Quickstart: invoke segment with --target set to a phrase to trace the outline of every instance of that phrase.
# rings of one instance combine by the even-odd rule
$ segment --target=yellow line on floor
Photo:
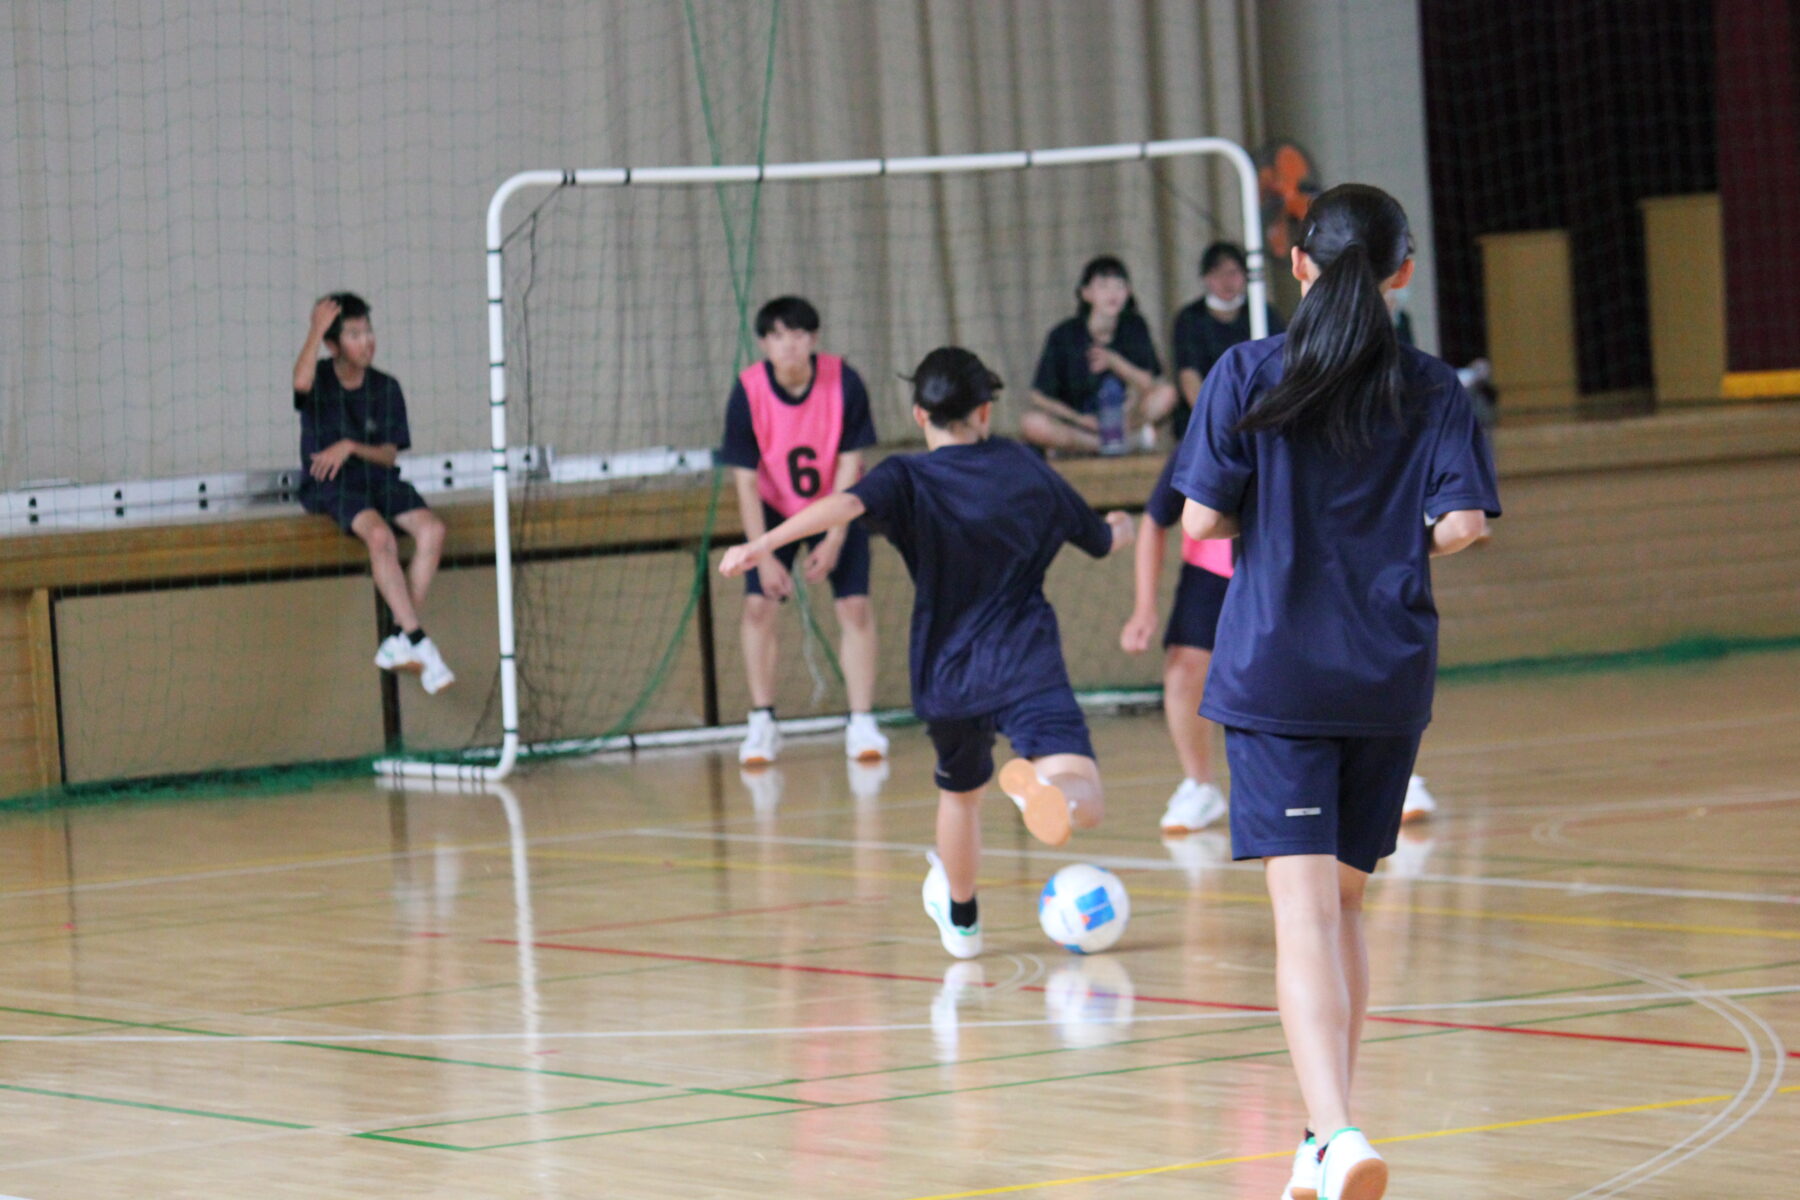
[[[959,1200],[1089,1183],[1141,1178],[1155,1175],[1291,1157],[1293,1150],[1276,1151],[1020,1184],[918,1197],[912,1200]],[[1429,1139],[1492,1132],[1722,1102],[1733,1098],[1733,1094],[1721,1094],[1629,1106],[1562,1114],[1371,1139],[1376,1146]],[[1800,1090],[1800,1084],[1778,1089],[1782,1095]]]
[[[666,856],[610,854],[573,851],[548,851],[532,850],[532,859],[563,860],[637,866],[655,866],[671,868],[758,872],[859,879],[902,880],[916,883],[924,876],[921,871],[873,871],[793,863],[763,863],[746,860],[685,859]],[[982,881],[988,887],[1005,886],[1001,881]]]

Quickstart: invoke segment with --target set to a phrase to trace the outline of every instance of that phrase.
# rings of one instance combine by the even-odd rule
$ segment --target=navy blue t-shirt
[[[991,714],[1022,698],[1069,683],[1054,611],[1043,593],[1044,575],[1065,541],[1098,558],[1112,548],[1112,530],[1074,488],[1033,452],[1005,438],[992,437],[980,443],[948,445],[928,452],[889,457],[848,490],[864,503],[869,523],[897,547],[916,585],[909,656],[915,713],[923,720],[943,720]]]
[[[301,464],[303,473],[311,467],[311,456],[346,438],[369,446],[392,444],[402,451],[412,446],[404,397],[397,379],[370,366],[360,387],[345,390],[330,359],[317,363],[313,391],[294,393],[294,404],[301,421]],[[398,467],[385,467],[355,456],[347,459],[334,480],[321,482],[304,473],[301,484],[302,494],[322,492],[335,488],[363,492],[399,479]]]
[[[1157,526],[1166,529],[1177,524],[1180,520],[1185,504],[1185,497],[1174,487],[1173,477],[1180,451],[1178,446],[1169,456],[1154,486],[1145,506],[1145,512]]]
[[[1084,317],[1076,316],[1059,323],[1047,335],[1031,385],[1033,389],[1084,414],[1094,414],[1098,405],[1097,395],[1101,381],[1109,372],[1094,373],[1088,365],[1087,352],[1093,341]],[[1129,363],[1154,375],[1160,375],[1162,368],[1145,319],[1137,311],[1127,311],[1120,314],[1110,347]]]
[[[740,379],[734,382],[727,406],[723,440],[717,459],[721,464],[753,470],[760,465],[761,456],[755,433],[747,394]],[[844,411],[838,454],[844,454],[876,444],[877,438],[866,386],[858,373],[845,362],[842,372]],[[800,396],[791,395],[776,380],[773,365],[765,359],[763,365],[774,395],[784,403],[797,406],[805,402],[811,391],[811,383]],[[817,378],[815,355],[814,380]]]
[[[1178,311],[1173,327],[1173,356],[1177,372],[1186,369],[1195,370],[1203,379],[1231,346],[1251,340],[1250,311],[1246,303],[1230,321],[1220,321],[1209,311],[1204,295]],[[1177,441],[1184,436],[1193,410],[1183,395],[1172,415],[1172,428]],[[1285,326],[1278,312],[1270,305],[1265,307],[1269,335],[1284,332]]]
[[[1229,726],[1291,736],[1389,736],[1419,732],[1429,723],[1435,678],[1438,622],[1431,587],[1427,519],[1464,509],[1500,515],[1491,451],[1466,393],[1448,365],[1410,347],[1402,351],[1409,398],[1406,421],[1379,425],[1372,448],[1352,455],[1337,455],[1320,439],[1235,432],[1237,422],[1281,376],[1285,334],[1227,350],[1206,379],[1194,420],[1180,449],[1173,483],[1186,497],[1240,520],[1236,573],[1224,605],[1200,714]]]

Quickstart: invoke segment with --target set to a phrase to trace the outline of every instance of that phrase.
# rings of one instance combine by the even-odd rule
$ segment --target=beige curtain
[[[1253,144],[1261,133],[1252,0],[807,0],[673,3],[669,0],[365,0],[357,5],[15,0],[0,23],[6,127],[0,146],[0,487],[56,477],[95,481],[290,464],[298,447],[286,381],[313,296],[347,286],[373,302],[382,364],[406,385],[417,448],[452,450],[486,445],[482,216],[494,185],[520,168],[750,160],[757,152],[766,89],[768,161],[948,153],[1216,134]],[[763,188],[753,244],[748,189],[559,196],[509,250],[509,289],[533,285],[531,344],[511,351],[515,392],[533,391],[533,436],[575,450],[711,442],[727,386],[750,245],[749,301],[799,289],[821,302],[828,344],[861,365],[884,405],[897,397],[892,375],[940,340],[963,340],[994,360],[1021,398],[1043,331],[1071,309],[1075,271],[1094,252],[1123,254],[1164,353],[1172,309],[1194,291],[1193,262],[1205,240],[1241,229],[1232,178],[1209,165],[1018,174],[1006,179]],[[898,408],[882,407],[884,433],[899,433]],[[515,224],[541,196],[514,206]]]

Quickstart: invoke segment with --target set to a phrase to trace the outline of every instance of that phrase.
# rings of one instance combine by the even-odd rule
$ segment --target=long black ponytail
[[[1351,453],[1371,445],[1379,421],[1402,419],[1405,388],[1401,349],[1381,285],[1410,258],[1412,243],[1406,215],[1397,201],[1377,187],[1347,183],[1330,189],[1313,200],[1301,248],[1320,270],[1289,325],[1283,352],[1283,377],[1239,422],[1237,429],[1322,437],[1338,453]]]

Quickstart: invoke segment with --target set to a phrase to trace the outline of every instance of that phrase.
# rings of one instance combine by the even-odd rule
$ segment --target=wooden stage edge
[[[244,582],[307,572],[336,573],[365,565],[363,549],[325,519],[285,509],[262,514],[95,530],[26,534],[0,538],[0,592],[116,587],[169,581]],[[1712,406],[1634,418],[1503,425],[1494,432],[1501,481],[1800,456],[1800,401],[1721,407]],[[561,489],[553,498],[515,512],[515,548],[528,553],[581,553],[691,543],[703,523],[713,488],[706,480],[634,490]],[[1069,460],[1056,465],[1097,508],[1141,508],[1163,461],[1161,455],[1136,455],[1122,458]],[[463,492],[433,506],[450,528],[446,559],[468,563],[493,554],[491,503],[486,492]],[[721,489],[714,537],[728,541],[742,534],[730,490]]]

